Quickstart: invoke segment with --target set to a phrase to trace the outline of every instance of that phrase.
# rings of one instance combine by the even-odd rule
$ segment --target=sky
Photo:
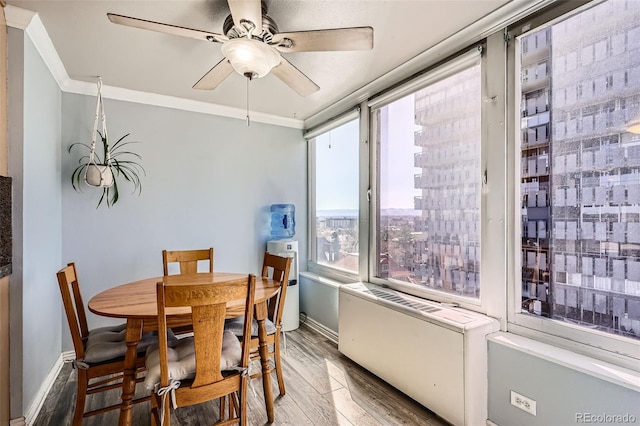
[[[414,146],[414,132],[421,128],[413,124],[414,114],[414,96],[410,95],[394,102],[384,108],[388,114],[388,120],[383,125],[382,140],[383,148],[381,154],[381,209],[413,209],[414,204],[413,197],[420,194],[419,190],[414,189],[414,175],[421,170],[414,167],[414,153],[420,150]],[[316,210],[358,209],[358,155],[359,123],[356,119],[316,138]]]
[[[414,95],[411,94],[384,107],[388,114],[388,122],[386,131],[382,135],[382,143],[386,149],[381,150],[381,168],[380,172],[381,180],[381,209],[401,208],[414,210],[414,196],[422,195],[420,190],[414,188],[414,176],[422,170],[414,167],[414,154],[421,149],[414,145],[414,133],[422,127],[414,125]]]
[[[358,189],[359,183],[358,160],[359,120],[356,119],[316,138],[316,210],[358,209]]]

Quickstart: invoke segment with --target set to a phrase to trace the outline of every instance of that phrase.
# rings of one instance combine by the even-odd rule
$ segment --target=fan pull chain
[[[246,117],[247,127],[251,126],[250,125],[249,108],[249,81],[252,80],[248,77],[247,76],[246,91],[246,98],[247,96],[246,103]]]

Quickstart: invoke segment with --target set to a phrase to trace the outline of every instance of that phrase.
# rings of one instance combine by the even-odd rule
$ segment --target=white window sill
[[[343,282],[312,272],[305,271],[307,272],[300,272],[300,276],[310,280],[314,282],[322,284],[331,287],[338,289],[342,285],[349,283],[347,282]],[[353,282],[355,281],[350,281]]]
[[[499,332],[489,335],[488,340],[521,352],[529,354],[548,361],[580,372],[635,391],[640,393],[640,372],[629,369],[577,353],[545,343],[515,334],[506,332]]]

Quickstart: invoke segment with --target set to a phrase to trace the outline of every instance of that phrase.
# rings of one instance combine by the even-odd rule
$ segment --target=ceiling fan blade
[[[318,30],[283,33],[274,34],[273,40],[270,44],[283,53],[296,52],[319,51],[342,51],[369,50],[373,48],[373,27],[354,27],[349,28]]]
[[[228,3],[235,26],[241,26],[242,21],[250,21],[255,25],[254,34],[258,35],[262,33],[262,7],[261,0],[228,0]]]
[[[280,64],[272,69],[272,73],[295,91],[301,96],[306,96],[319,90],[319,86],[315,83],[288,61],[283,57]]]
[[[213,90],[225,79],[233,72],[233,68],[229,61],[225,58],[217,64],[200,79],[193,87],[194,89],[207,90]]]
[[[155,31],[168,34],[192,38],[206,41],[224,43],[222,42],[228,41],[228,37],[220,34],[167,24],[131,17],[111,13],[107,13],[109,20],[113,23],[142,29]]]

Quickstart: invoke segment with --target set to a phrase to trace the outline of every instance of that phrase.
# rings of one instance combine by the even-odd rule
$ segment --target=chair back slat
[[[85,342],[89,333],[83,300],[81,294],[77,277],[76,269],[74,263],[70,263],[56,273],[64,307],[72,338],[77,359],[82,359],[84,355]]]
[[[263,263],[262,274],[263,277],[269,277],[269,272],[271,272],[271,278],[280,284],[281,288],[277,296],[272,297],[268,304],[269,318],[277,327],[281,323],[286,295],[289,279],[289,275],[292,261],[292,257],[284,257],[265,252]]]
[[[192,307],[193,324],[194,334],[194,342],[196,353],[196,375],[192,386],[197,387],[217,382],[223,379],[220,369],[223,335],[223,331],[226,309],[226,303],[218,303],[212,305],[196,306]]]
[[[255,276],[250,274],[247,278],[216,283],[195,285],[158,283],[157,288],[159,321],[161,386],[168,386],[168,368],[166,330],[166,307],[191,307],[196,361],[196,371],[194,381],[190,387],[194,388],[215,383],[223,380],[220,368],[223,336],[227,302],[242,299],[246,300],[245,311],[248,316],[248,328],[246,323],[245,328],[249,329],[253,318],[253,308],[255,289]],[[248,366],[248,351],[246,357],[244,348],[250,348],[250,332],[243,348],[243,366]]]
[[[163,268],[164,276],[169,276],[169,263],[179,263],[179,274],[192,274],[198,272],[198,262],[208,260],[209,262],[209,269],[207,272],[214,272],[214,251],[213,247],[208,249],[185,250],[177,251],[171,251],[163,250]]]

